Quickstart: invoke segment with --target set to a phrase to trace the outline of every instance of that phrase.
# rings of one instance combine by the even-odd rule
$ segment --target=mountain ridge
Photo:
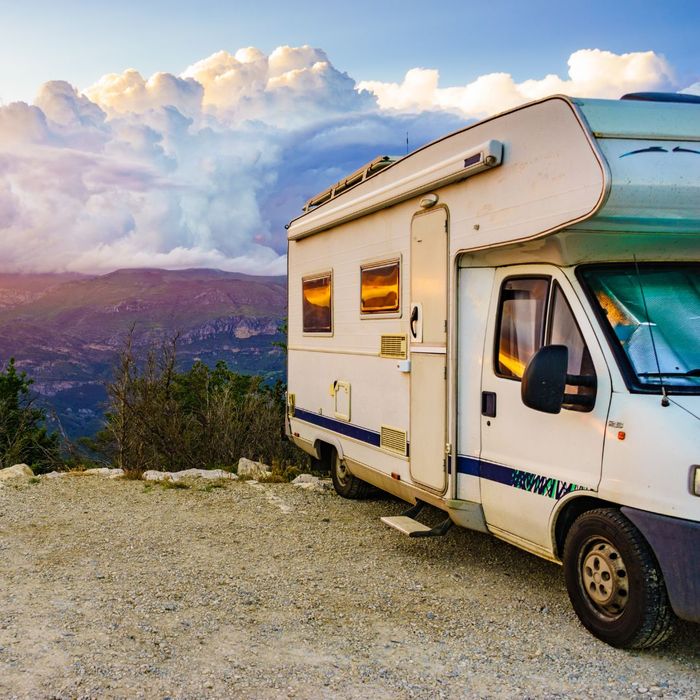
[[[126,269],[94,276],[0,273],[0,364],[5,365],[11,356],[34,381],[34,388],[55,413],[69,435],[90,434],[99,427],[106,395],[104,388],[129,333],[137,356],[177,335],[179,364],[186,367],[196,360],[211,364],[223,359],[235,371],[260,374],[270,380],[284,377],[284,355],[272,342],[281,339],[279,328],[286,313],[286,278],[257,276],[207,269],[165,270],[156,268]]]

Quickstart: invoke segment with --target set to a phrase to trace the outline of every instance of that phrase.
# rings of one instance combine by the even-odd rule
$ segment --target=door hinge
[[[452,451],[452,444],[448,442],[445,445],[445,454],[447,455],[451,455]]]
[[[444,378],[446,381],[447,377],[447,368],[445,365],[444,370]]]

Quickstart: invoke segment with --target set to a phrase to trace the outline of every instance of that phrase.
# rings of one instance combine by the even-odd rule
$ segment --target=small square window
[[[398,312],[400,307],[400,265],[399,260],[365,265],[361,266],[361,313],[366,314],[393,313]]]
[[[327,273],[302,279],[303,309],[303,333],[332,333],[332,273]]]

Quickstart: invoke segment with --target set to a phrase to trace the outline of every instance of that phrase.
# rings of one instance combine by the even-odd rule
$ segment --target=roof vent
[[[681,93],[645,92],[640,92],[636,93],[629,93],[622,96],[620,100],[630,100],[656,102],[666,102],[696,104],[700,104],[700,95]]]

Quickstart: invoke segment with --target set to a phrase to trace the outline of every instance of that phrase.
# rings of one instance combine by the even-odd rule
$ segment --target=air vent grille
[[[407,436],[406,432],[398,429],[387,426],[380,426],[380,448],[405,456],[407,452]]]
[[[380,356],[382,357],[396,359],[407,359],[407,336],[404,334],[395,334],[391,335],[381,335]]]

